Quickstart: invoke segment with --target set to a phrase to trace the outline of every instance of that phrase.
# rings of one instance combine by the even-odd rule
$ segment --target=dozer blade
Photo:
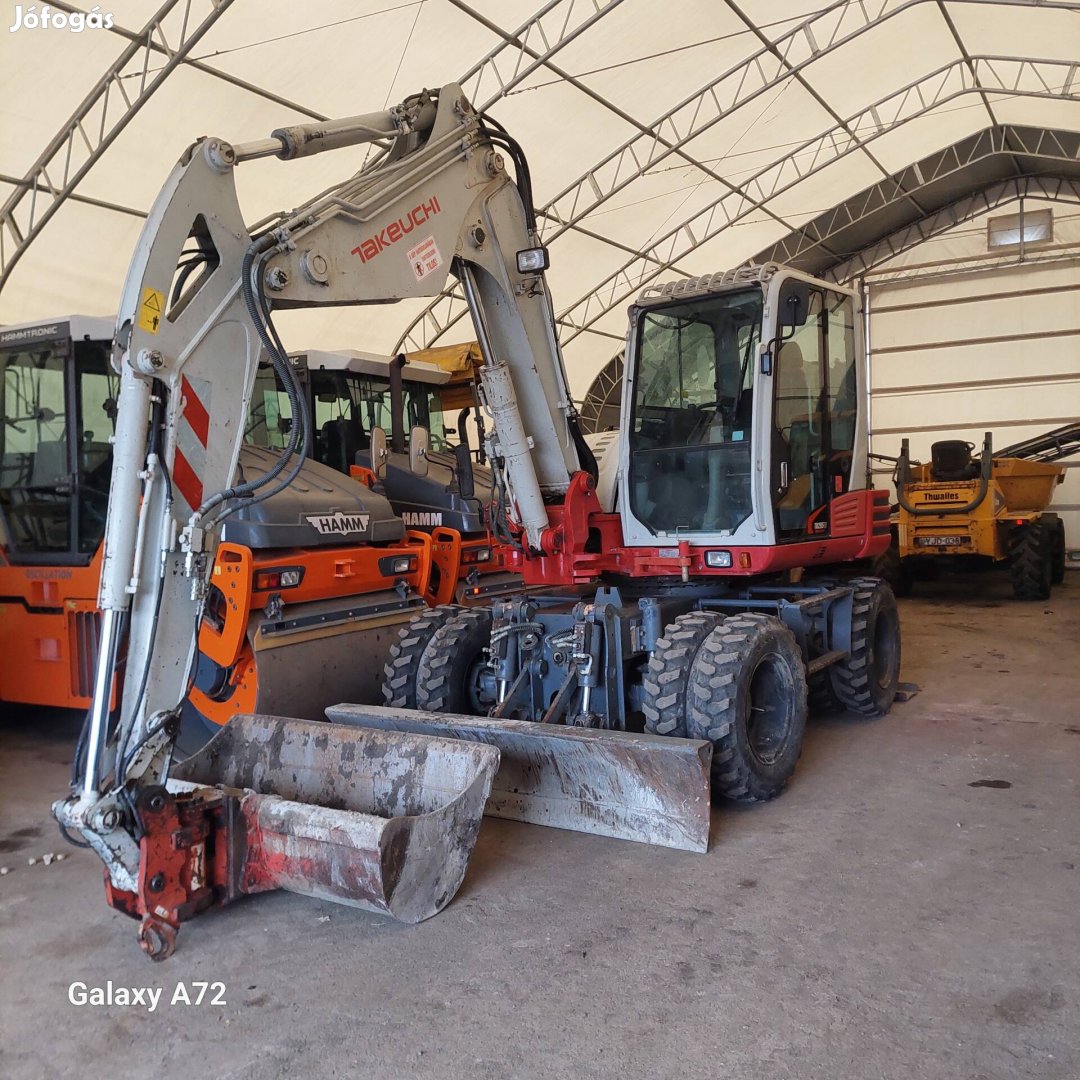
[[[385,913],[407,923],[419,922],[439,912],[456,893],[465,874],[499,757],[497,748],[427,735],[401,735],[370,729],[258,715],[234,717],[203,749],[174,768],[171,777],[195,785],[225,788],[225,796],[238,798],[240,815],[223,852],[216,851],[217,875],[230,880],[233,895],[277,888]],[[222,859],[233,864],[226,873]]]
[[[707,851],[709,838],[711,746],[710,742],[613,731],[348,704],[328,708],[327,715],[335,724],[405,733],[437,735],[498,747],[502,758],[485,811],[492,816],[692,851]]]

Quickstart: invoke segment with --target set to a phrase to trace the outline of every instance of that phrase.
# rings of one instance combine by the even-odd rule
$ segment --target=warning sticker
[[[164,299],[163,293],[151,287],[144,287],[142,298],[137,317],[137,324],[139,328],[152,334],[158,334],[163,315]]]
[[[417,281],[421,280],[441,266],[443,261],[433,236],[429,236],[407,251],[406,255]]]

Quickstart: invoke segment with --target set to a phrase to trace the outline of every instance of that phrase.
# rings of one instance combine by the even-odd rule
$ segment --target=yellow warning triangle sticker
[[[163,310],[164,294],[148,285],[143,291],[141,303],[137,317],[137,324],[140,329],[152,334],[157,334],[160,328],[161,318]]]

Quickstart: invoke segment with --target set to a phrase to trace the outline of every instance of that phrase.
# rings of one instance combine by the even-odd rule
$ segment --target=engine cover
[[[386,498],[326,465],[307,459],[294,481],[288,487],[265,501],[242,509],[227,519],[223,527],[222,540],[246,546],[254,550],[366,543],[389,543],[401,540],[405,534],[405,524],[395,514]],[[245,445],[240,452],[237,480],[242,481],[270,470],[278,456],[275,451]]]

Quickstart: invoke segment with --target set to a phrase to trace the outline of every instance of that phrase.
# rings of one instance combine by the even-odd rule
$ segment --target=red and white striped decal
[[[203,503],[203,484],[201,479],[205,466],[210,420],[209,407],[211,396],[211,387],[208,381],[181,376],[181,391],[184,404],[177,430],[176,451],[173,466],[173,479],[175,486],[189,507],[194,511]]]

